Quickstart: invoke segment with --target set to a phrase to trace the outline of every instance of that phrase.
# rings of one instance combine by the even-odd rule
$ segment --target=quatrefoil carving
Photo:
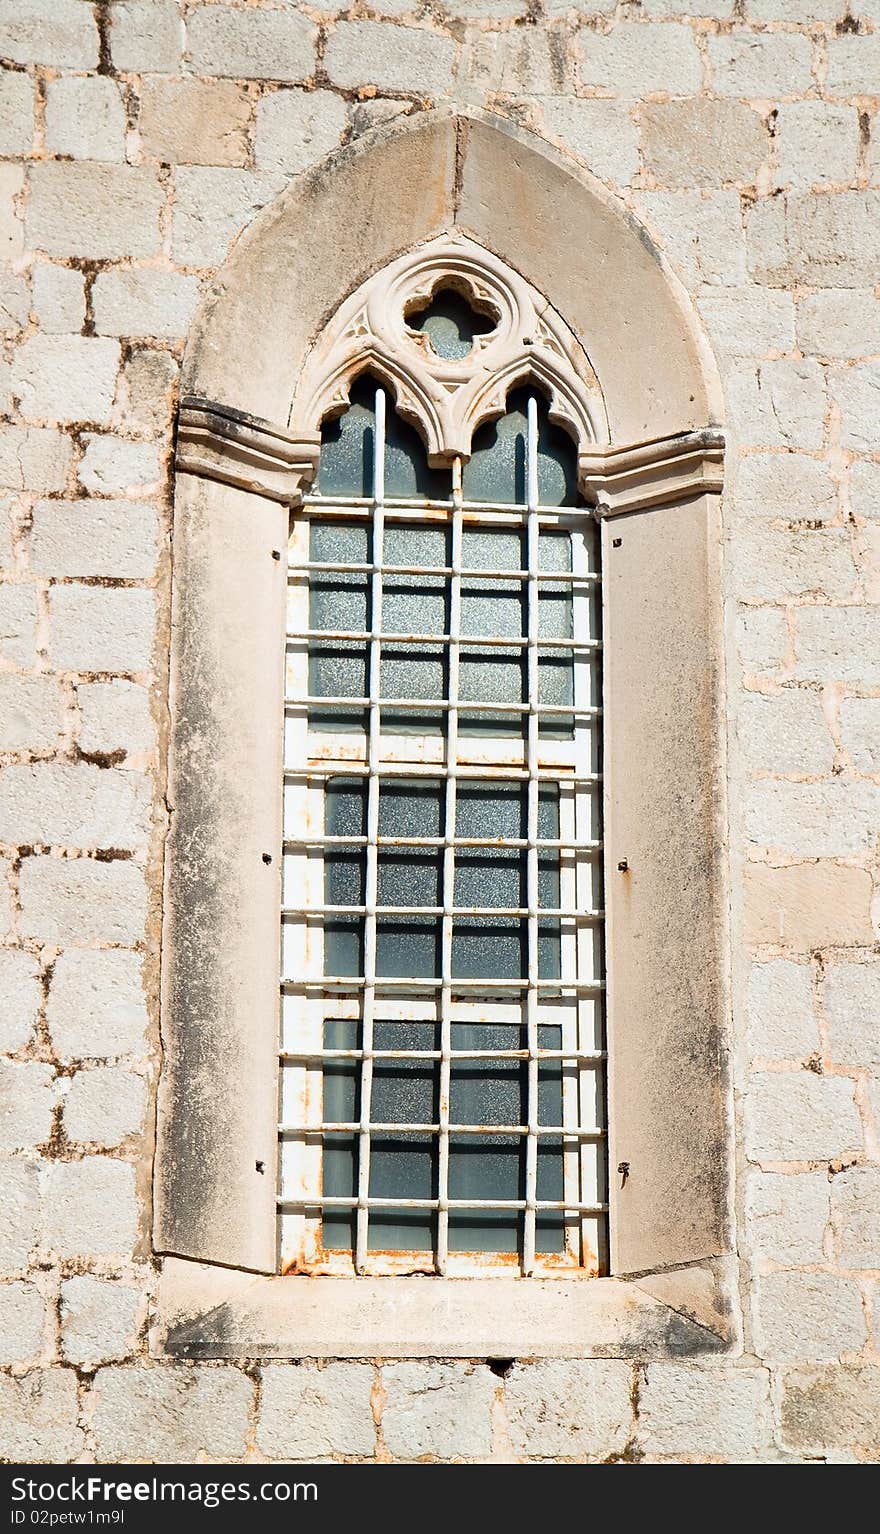
[[[443,235],[397,259],[367,281],[340,306],[308,356],[294,399],[288,430],[299,439],[319,434],[322,422],[346,410],[355,379],[367,371],[390,389],[398,412],[419,430],[431,465],[440,466],[470,454],[473,435],[480,425],[503,414],[510,389],[531,381],[546,395],[550,418],[568,430],[581,454],[593,443],[607,439],[604,409],[598,385],[584,350],[568,327],[534,288],[498,258],[464,236]],[[474,335],[470,351],[458,359],[437,355],[426,336],[407,321],[426,309],[438,292],[450,289],[460,294],[475,312],[488,318],[492,326]]]

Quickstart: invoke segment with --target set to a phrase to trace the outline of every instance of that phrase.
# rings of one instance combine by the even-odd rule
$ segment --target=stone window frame
[[[379,130],[293,183],[242,236],[202,307],[187,349],[176,461],[167,852],[162,951],[162,1047],[154,1186],[154,1248],[164,1259],[152,1345],[159,1355],[198,1357],[400,1356],[566,1356],[721,1351],[739,1338],[733,1253],[720,533],[723,442],[718,374],[687,297],[639,226],[592,178],[530,135],[486,114],[425,113],[417,121]],[[585,352],[602,392],[607,439],[579,444],[580,484],[603,524],[606,801],[605,805],[612,1276],[604,1278],[309,1278],[277,1274],[275,1241],[281,708],[288,505],[314,470],[319,442],[314,417],[290,416],[313,355],[344,301],[368,278],[441,236],[463,236],[548,298]]]

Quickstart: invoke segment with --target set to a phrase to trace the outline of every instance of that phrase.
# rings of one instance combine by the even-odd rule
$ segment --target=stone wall
[[[203,4],[172,0],[0,0],[0,305],[5,335],[0,381],[0,989],[0,1453],[11,1459],[313,1459],[871,1459],[880,1456],[880,911],[873,903],[880,816],[880,280],[879,2],[760,0],[441,0],[323,8],[266,0]],[[169,1365],[149,1361],[146,1340],[156,1273],[149,1242],[149,1184],[155,1079],[170,541],[169,452],[180,352],[198,300],[241,229],[292,177],[367,128],[439,102],[486,107],[530,127],[592,170],[645,225],[693,296],[722,369],[731,436],[725,553],[730,711],[730,838],[743,1352],[709,1362],[400,1363]]]

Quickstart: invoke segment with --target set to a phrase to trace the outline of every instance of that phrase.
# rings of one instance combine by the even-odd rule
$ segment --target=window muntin
[[[390,408],[383,389],[363,379],[344,414],[325,429],[316,491],[292,517],[285,727],[280,1253],[285,1270],[359,1272],[602,1271],[606,1262],[599,709],[600,702],[598,541],[592,517],[576,504],[572,450],[535,394],[511,394],[505,416],[475,434],[472,458],[449,471],[429,469],[418,437]]]

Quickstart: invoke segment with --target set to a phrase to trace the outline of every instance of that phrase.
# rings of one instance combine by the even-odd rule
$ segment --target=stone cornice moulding
[[[468,457],[477,427],[504,414],[508,392],[518,384],[534,380],[548,396],[550,418],[567,430],[580,450],[608,436],[604,400],[585,351],[566,324],[534,288],[496,256],[463,235],[444,233],[400,257],[367,280],[340,306],[317,340],[303,368],[291,412],[290,431],[303,439],[348,406],[352,384],[367,371],[391,389],[398,413],[417,427],[432,466],[449,465],[456,456]],[[460,293],[474,310],[492,321],[489,331],[475,335],[469,352],[461,358],[447,359],[435,353],[427,335],[411,326],[407,320],[429,307],[434,294],[445,289]]]
[[[175,462],[177,471],[216,480],[286,504],[296,502],[316,473],[320,444],[318,432],[296,437],[284,428],[248,415],[229,406],[194,396],[183,396],[179,410]]]
[[[724,433],[718,428],[708,427],[698,431],[626,445],[595,445],[579,455],[579,484],[582,492],[600,518],[668,506],[707,493],[719,493],[723,487]]]

